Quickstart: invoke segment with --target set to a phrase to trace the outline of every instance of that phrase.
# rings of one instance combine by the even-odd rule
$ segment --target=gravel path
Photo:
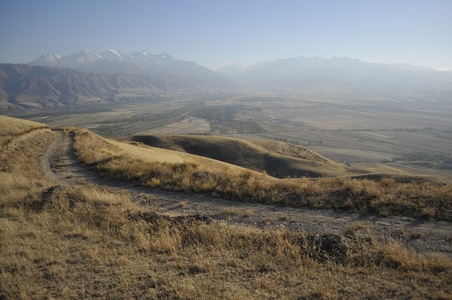
[[[443,221],[428,221],[405,217],[382,217],[371,215],[364,215],[328,210],[315,210],[303,208],[282,207],[252,203],[236,202],[204,196],[163,191],[154,189],[138,187],[125,183],[119,183],[102,178],[78,161],[73,150],[73,134],[68,132],[53,130],[59,135],[49,146],[40,161],[41,169],[46,177],[57,185],[75,185],[88,182],[109,187],[122,189],[130,192],[134,200],[149,204],[148,198],[153,199],[151,205],[158,207],[160,213],[169,216],[194,215],[199,214],[229,223],[244,226],[256,226],[263,229],[283,226],[294,231],[317,232],[325,232],[339,234],[345,234],[351,230],[363,235],[371,233],[384,237],[400,241],[408,247],[419,253],[430,255],[440,254],[452,258],[452,223]]]

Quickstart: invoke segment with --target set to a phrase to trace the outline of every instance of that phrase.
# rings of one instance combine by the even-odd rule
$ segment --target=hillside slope
[[[118,140],[139,142],[149,146],[185,152],[222,161],[239,166],[260,172],[264,171],[273,176],[282,178],[288,176],[303,177],[301,176],[316,177],[320,177],[328,175],[338,175],[345,171],[344,167],[313,152],[305,148],[281,142],[267,141],[248,141],[223,137],[195,136],[169,135],[144,135],[118,138]]]
[[[77,105],[93,103],[103,103],[119,101],[120,97],[125,95],[127,90],[130,96],[139,96],[138,91],[146,92],[149,100],[157,98],[158,88],[158,82],[153,83],[151,80],[137,76],[130,76],[101,74],[83,73],[68,69],[32,66],[20,64],[0,64],[0,110],[14,109],[41,108],[69,105]]]
[[[100,104],[130,101],[157,101],[169,98],[183,92],[185,95],[228,92],[233,91],[236,86],[218,81],[213,82],[196,78],[185,78],[174,74],[164,73],[143,75],[137,74],[124,74],[86,73],[64,68],[33,66],[22,64],[0,64],[0,111],[22,109],[37,109],[62,106],[69,106],[91,104]]]
[[[0,115],[0,156],[1,158],[1,153],[4,147],[15,138],[17,138],[26,133],[34,130],[48,128],[46,124],[25,120],[4,116]]]

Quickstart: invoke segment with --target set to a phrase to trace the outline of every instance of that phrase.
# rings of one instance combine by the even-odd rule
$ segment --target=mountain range
[[[66,56],[54,54],[46,54],[27,64],[0,64],[0,110],[31,109],[36,109],[71,105],[112,103],[134,101],[160,101],[177,97],[182,93],[186,96],[202,96],[236,92],[244,88],[226,76],[201,66],[193,62],[177,59],[165,53],[153,56],[145,51],[123,55],[113,49],[99,53],[91,50],[87,50]]]
[[[85,104],[100,104],[125,100],[140,100],[147,101],[159,99],[161,92],[170,88],[179,88],[176,84],[168,88],[168,83],[158,78],[153,78],[149,76],[112,74],[105,74],[83,73],[69,69],[34,66],[23,64],[0,64],[0,109],[5,110],[44,108]]]
[[[192,62],[175,58],[166,53],[152,55],[145,51],[123,54],[111,49],[103,52],[88,50],[64,56],[53,54],[45,54],[27,64],[0,64],[0,110],[8,110],[80,105],[85,104],[98,104],[135,101],[162,101],[183,95],[196,97],[223,94],[234,94],[254,89],[271,91],[320,95],[318,91],[329,97],[332,90],[336,96],[360,98],[362,90],[367,94],[395,93],[419,95],[418,99],[434,102],[452,102],[452,72],[441,72],[433,69],[403,64],[377,64],[344,57],[327,59],[316,57],[298,57],[261,62],[250,66],[240,65],[232,65],[221,69],[216,72]]]
[[[170,74],[194,79],[209,80],[209,81],[220,80],[227,81],[228,79],[223,75],[201,66],[193,62],[177,59],[166,53],[162,53],[157,55],[152,55],[145,51],[122,54],[114,50],[110,49],[101,53],[91,50],[87,50],[69,55],[65,56],[61,56],[56,54],[45,54],[27,64],[35,66],[62,67],[68,68],[83,72],[100,73],[112,74],[118,73],[154,75]]]
[[[285,59],[278,59],[249,66],[243,65],[233,65],[217,70],[240,82],[259,89],[266,89],[311,88],[315,87],[324,89],[335,88],[381,90],[399,90],[410,91],[430,89],[437,90],[452,90],[452,72],[444,72],[433,69],[406,64],[385,64],[369,63],[354,59],[343,57],[334,57],[330,59],[324,59],[317,57],[296,57]]]

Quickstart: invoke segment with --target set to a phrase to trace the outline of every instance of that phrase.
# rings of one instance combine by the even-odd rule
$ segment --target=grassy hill
[[[10,141],[14,138],[19,136],[24,133],[37,129],[42,128],[48,128],[48,126],[44,124],[36,122],[25,120],[4,116],[0,115],[0,123],[1,127],[0,134],[0,152],[4,146]]]
[[[281,142],[267,141],[242,140],[223,137],[203,136],[165,135],[139,135],[119,138],[120,141],[130,141],[139,142],[149,146],[183,152],[210,158],[239,166],[260,172],[265,172],[269,175],[281,178],[288,177],[318,177],[343,174],[346,171],[344,167],[313,152],[305,148]]]
[[[404,176],[403,181],[398,181],[390,176],[371,174],[376,179],[362,178],[354,178],[345,176],[320,178],[289,178],[279,179],[266,174],[216,160],[178,151],[157,148],[140,144],[135,145],[103,138],[86,130],[75,130],[75,142],[74,147],[79,158],[84,162],[91,165],[102,175],[116,180],[131,182],[137,185],[148,187],[157,187],[165,190],[204,194],[241,201],[267,203],[300,207],[339,209],[362,213],[371,213],[383,215],[401,215],[448,220],[452,219],[452,211],[451,186]],[[201,138],[201,145],[205,145],[205,139]],[[231,151],[241,148],[232,146]],[[221,137],[218,141],[225,141]],[[238,141],[226,139],[232,142]]]
[[[0,169],[0,299],[132,298],[153,299],[291,299],[299,297],[308,299],[329,298],[420,298],[447,299],[452,291],[450,260],[439,257],[430,258],[415,254],[394,241],[385,241],[376,236],[317,234],[291,232],[283,228],[266,230],[227,224],[199,216],[176,218],[161,216],[149,198],[150,205],[139,204],[128,191],[80,182],[74,185],[56,185],[40,171],[40,157],[62,132],[39,130],[42,124],[2,117],[0,121],[0,135],[8,141],[0,151],[1,163],[10,167]],[[318,193],[310,200],[322,201],[322,195],[332,196],[334,191],[349,191],[346,195],[338,194],[337,201],[368,197],[371,190],[383,200],[388,199],[394,202],[405,194],[428,200],[429,209],[435,210],[433,199],[441,199],[441,195],[450,195],[450,190],[425,184],[417,190],[411,185],[387,181],[380,184],[366,180],[335,181],[329,178],[314,180],[278,179],[221,162],[203,165],[209,159],[173,151],[127,144],[103,138],[86,130],[66,128],[66,133],[75,137],[74,149],[79,158],[103,174],[119,180],[129,180],[141,185],[183,190],[195,187],[204,192],[213,190],[227,195],[235,192],[235,197],[247,196],[247,190],[263,201],[265,196],[282,191],[288,195],[284,187],[296,192]],[[448,210],[446,198],[441,209]],[[436,194],[429,198],[433,190]]]

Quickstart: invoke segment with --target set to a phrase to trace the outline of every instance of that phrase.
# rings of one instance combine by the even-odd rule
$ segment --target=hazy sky
[[[99,51],[114,49],[122,53],[145,50],[152,54],[167,52],[176,58],[190,60],[213,69],[233,63],[249,64],[270,59],[303,56],[318,56],[324,58],[343,56],[374,62],[392,63],[399,62],[431,67],[452,69],[452,0],[324,0],[275,0],[271,1],[223,0],[123,0],[0,0],[0,62],[25,63],[33,60],[43,53],[66,55],[87,49]]]

